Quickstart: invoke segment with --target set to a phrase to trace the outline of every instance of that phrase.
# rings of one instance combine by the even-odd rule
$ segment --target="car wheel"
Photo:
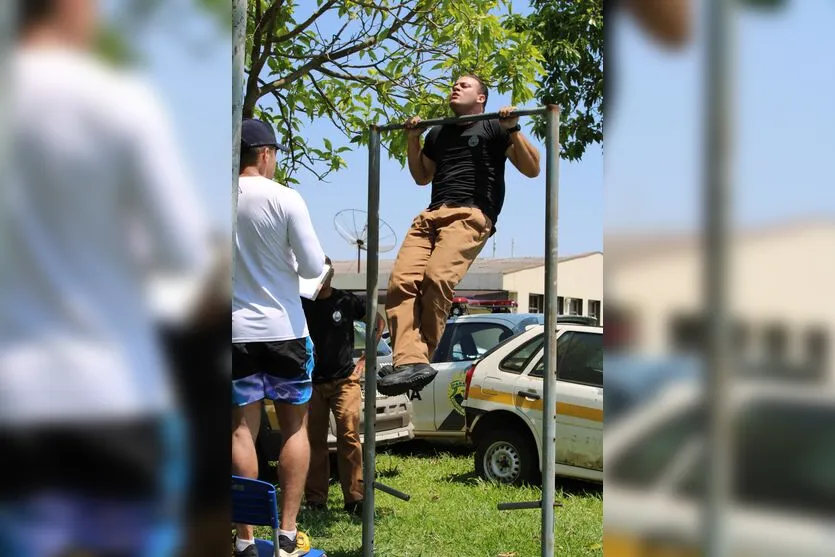
[[[475,465],[476,471],[482,478],[499,483],[519,485],[530,481],[533,473],[536,460],[534,451],[529,440],[524,435],[514,430],[507,429],[488,432],[478,441],[475,454]]]

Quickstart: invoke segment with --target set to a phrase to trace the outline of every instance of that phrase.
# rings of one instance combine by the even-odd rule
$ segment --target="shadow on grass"
[[[451,483],[455,483],[470,486],[478,485],[484,482],[475,471],[465,473],[451,474],[442,478],[443,481]]]
[[[314,510],[302,509],[298,516],[298,522],[301,526],[302,530],[309,534],[313,539],[324,537],[330,537],[332,533],[331,529],[335,527],[343,529],[350,525],[362,526],[362,517],[349,515],[341,507],[330,503],[327,510]],[[393,508],[383,505],[376,505],[375,514],[377,520],[392,516],[394,512]],[[331,551],[327,556],[332,557]]]
[[[337,551],[326,551],[327,557],[362,557],[363,552],[361,547],[354,550],[342,551],[343,550]]]
[[[602,484],[600,484],[567,478],[561,478],[557,477],[555,486],[558,498],[560,490],[563,494],[583,497],[590,496],[602,496]],[[469,486],[474,486],[479,485],[485,482],[475,471],[465,473],[451,474],[442,478],[443,481],[453,483]],[[527,487],[542,488],[541,481],[530,483],[526,483],[521,487]]]
[[[382,467],[378,466],[376,474],[377,478],[394,478],[400,476],[401,472],[399,466],[396,465],[392,466],[388,466]]]
[[[447,455],[459,457],[464,456],[471,456],[475,450],[471,447],[463,446],[440,442],[434,442],[423,440],[413,440],[392,445],[381,450],[379,454],[389,454],[404,457],[421,458],[432,459]]]
[[[585,497],[589,496],[602,497],[603,493],[603,487],[602,483],[597,483],[574,479],[557,477],[555,486],[557,491],[561,490],[564,494]]]

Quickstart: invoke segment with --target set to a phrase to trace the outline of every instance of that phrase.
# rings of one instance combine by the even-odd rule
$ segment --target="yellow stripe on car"
[[[479,386],[472,386],[468,396],[469,399],[480,400],[513,407],[518,408],[542,411],[544,402],[541,400],[531,400],[520,396],[518,397],[511,393],[489,389],[485,389]],[[579,418],[599,422],[603,422],[603,410],[584,406],[566,403],[558,402],[557,407],[557,414],[566,416]]]

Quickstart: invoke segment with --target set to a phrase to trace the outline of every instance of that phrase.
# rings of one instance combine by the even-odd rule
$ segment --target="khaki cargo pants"
[[[493,223],[479,208],[453,207],[443,205],[435,210],[424,210],[414,219],[399,251],[390,276],[387,293],[386,310],[392,342],[394,365],[428,363],[442,336],[451,307],[454,290],[481,251],[490,235]]]
[[[308,436],[310,444],[310,464],[305,489],[305,500],[309,503],[327,503],[330,472],[329,451],[327,441],[330,422],[330,413],[333,412],[336,421],[337,457],[339,476],[345,504],[363,500],[362,467],[362,451],[359,429],[362,394],[358,376],[314,385],[310,403],[308,419]]]

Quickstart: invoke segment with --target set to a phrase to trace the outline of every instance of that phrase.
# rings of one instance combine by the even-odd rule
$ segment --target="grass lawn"
[[[376,555],[380,557],[535,557],[540,555],[540,512],[536,510],[497,511],[496,506],[499,502],[534,501],[541,497],[540,488],[517,488],[486,483],[474,474],[472,452],[412,442],[393,446],[378,453],[377,462],[378,480],[412,496],[408,503],[379,491],[376,495]],[[556,509],[556,555],[583,556],[602,556],[602,493],[600,487],[557,479],[557,501],[564,505]],[[338,483],[333,482],[330,489],[328,512],[303,512],[299,518],[300,528],[310,535],[314,546],[325,550],[329,557],[361,557],[362,520],[350,517],[342,509],[342,494]],[[256,536],[268,538],[268,530],[256,529]]]

